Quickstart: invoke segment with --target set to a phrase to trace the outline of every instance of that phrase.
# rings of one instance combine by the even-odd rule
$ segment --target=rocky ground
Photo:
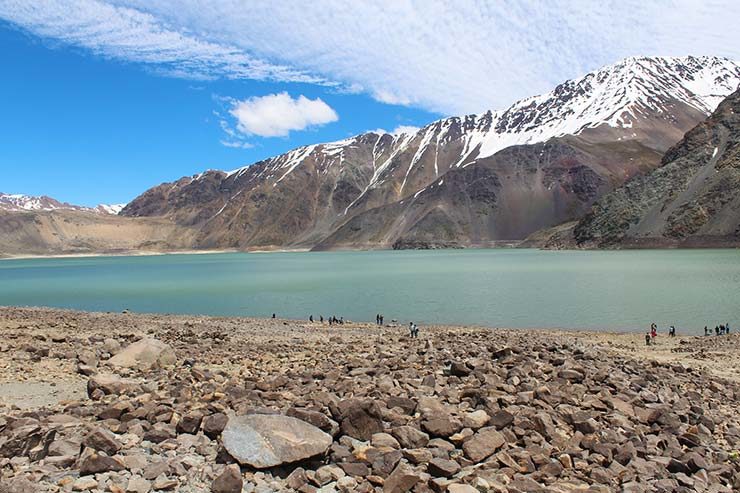
[[[195,492],[347,491],[424,492],[728,492],[740,490],[740,386],[734,378],[740,336],[659,338],[659,345],[645,349],[639,335],[422,326],[419,340],[409,340],[403,328],[349,324],[331,327],[294,321],[121,314],[97,314],[45,309],[4,308],[0,310],[0,492],[91,491],[128,492],[172,491]]]

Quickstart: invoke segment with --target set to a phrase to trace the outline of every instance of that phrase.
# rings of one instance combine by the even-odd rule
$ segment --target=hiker
[[[313,323],[314,321],[313,317],[311,314],[309,317],[309,322]]]
[[[645,341],[647,346],[650,346],[651,344],[651,333],[650,331],[645,334]]]

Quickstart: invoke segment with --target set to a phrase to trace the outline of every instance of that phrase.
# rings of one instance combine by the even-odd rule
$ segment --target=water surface
[[[740,250],[549,251],[508,249],[474,250],[265,253],[227,253],[219,254],[0,260],[0,305],[54,306],[86,310],[154,312],[190,314],[269,316],[274,312],[283,317],[302,318],[335,315],[354,320],[373,320],[378,312],[403,322],[465,324],[507,327],[553,327],[599,329],[644,330],[652,320],[664,327],[673,323],[680,331],[698,333],[703,326],[729,322],[732,327],[740,329]]]

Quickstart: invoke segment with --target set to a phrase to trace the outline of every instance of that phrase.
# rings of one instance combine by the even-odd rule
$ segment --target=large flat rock
[[[130,345],[107,361],[113,366],[131,368],[136,367],[144,369],[159,366],[157,367],[169,366],[175,364],[176,358],[174,351],[168,344],[153,338],[144,338]]]
[[[225,449],[242,465],[248,465],[259,469],[268,468],[305,459],[325,453],[332,442],[332,437],[313,425],[292,417],[279,415],[255,415],[231,416],[222,434],[222,441]]]

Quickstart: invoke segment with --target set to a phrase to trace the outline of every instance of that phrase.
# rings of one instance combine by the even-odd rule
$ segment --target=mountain
[[[122,209],[122,216],[164,218],[194,230],[194,248],[336,248],[466,246],[518,241],[537,230],[582,217],[596,200],[634,176],[658,167],[662,154],[740,84],[740,65],[730,60],[714,57],[630,58],[562,84],[549,93],[521,100],[505,110],[438,120],[413,133],[394,135],[369,132],[338,142],[306,146],[228,173],[212,170],[149,189]]]
[[[688,246],[737,246],[740,242],[740,91],[736,91],[720,104],[711,116],[687,133],[683,139],[669,150],[663,158],[661,167],[649,174],[634,178],[596,203],[591,211],[574,227],[574,236],[578,245],[583,247]]]
[[[76,210],[81,211],[97,212],[104,214],[118,214],[126,204],[101,204],[93,208],[74,205],[65,202],[61,202],[51,197],[45,196],[32,196],[20,194],[8,194],[0,192],[0,211],[9,211],[13,212],[30,211]]]

